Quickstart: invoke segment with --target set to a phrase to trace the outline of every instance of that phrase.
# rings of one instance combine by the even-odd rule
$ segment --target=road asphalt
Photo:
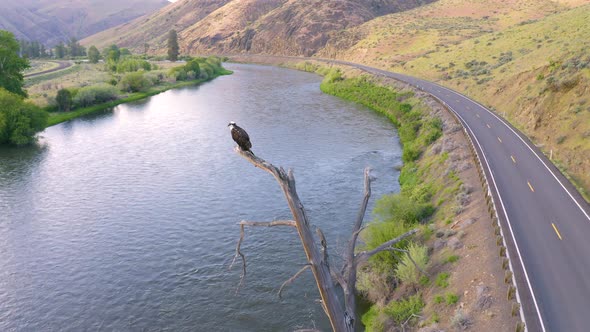
[[[508,248],[528,331],[590,331],[590,206],[582,197],[575,188],[539,149],[520,132],[499,116],[485,107],[463,95],[435,83],[404,75],[346,62],[339,62],[346,65],[351,65],[371,73],[393,78],[410,84],[432,95],[444,103],[459,118],[475,145],[487,176]]]

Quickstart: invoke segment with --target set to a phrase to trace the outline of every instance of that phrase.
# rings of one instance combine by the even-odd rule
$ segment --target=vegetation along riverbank
[[[59,71],[52,71],[55,63],[50,60],[36,60],[30,73],[40,72],[41,74],[24,77],[23,72],[31,66],[28,58],[19,56],[19,44],[12,33],[0,30],[0,56],[7,60],[0,70],[0,144],[25,145],[34,142],[36,133],[47,127],[85,115],[111,108],[120,104],[142,99],[170,89],[198,84],[232,72],[222,67],[222,59],[214,56],[203,58],[184,57],[182,62],[170,61],[157,61],[144,55],[134,55],[128,50],[113,45],[100,52],[94,47],[90,47],[87,53],[74,56],[71,50],[72,60],[75,64]],[[82,49],[79,44],[73,46]],[[174,59],[179,55],[176,51]]]
[[[33,78],[27,82],[27,87],[30,92],[30,98],[34,103],[43,107],[49,114],[47,126],[51,126],[66,121],[85,115],[111,108],[120,104],[140,100],[167,90],[187,86],[196,85],[215,78],[221,75],[226,75],[231,73],[222,67],[220,58],[214,57],[206,58],[193,58],[182,64],[167,62],[152,62],[145,60],[132,58],[123,60],[117,63],[110,70],[104,69],[109,64],[79,64],[65,71],[48,74],[49,78],[45,80],[42,76]]]
[[[384,196],[377,201],[373,221],[361,235],[368,250],[414,227],[421,227],[421,235],[401,244],[401,248],[408,250],[420,269],[416,268],[408,256],[402,253],[382,253],[359,271],[358,290],[361,296],[372,305],[362,318],[367,331],[380,331],[396,329],[430,331],[441,329],[513,330],[520,320],[511,303],[506,297],[509,287],[505,282],[505,275],[498,252],[493,229],[473,158],[461,127],[443,107],[425,94],[397,81],[369,76],[355,69],[345,68],[329,68],[310,62],[286,65],[326,76],[321,85],[322,91],[363,105],[386,116],[396,125],[403,148],[403,160],[399,180],[401,189],[399,193]]]

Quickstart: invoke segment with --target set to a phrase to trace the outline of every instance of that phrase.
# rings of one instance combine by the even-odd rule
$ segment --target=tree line
[[[38,41],[18,40],[19,48],[19,55],[30,59],[45,58],[55,58],[60,59],[87,56],[87,51],[85,47],[79,43],[79,42],[74,36],[66,42],[61,42],[53,47],[49,47]]]
[[[89,63],[98,63],[102,58],[106,70],[112,73],[110,81],[93,86],[60,90],[57,95],[55,109],[62,111],[69,111],[77,107],[84,107],[120,98],[120,92],[129,93],[143,91],[158,84],[197,79],[209,79],[224,72],[220,59],[214,57],[204,58],[184,57],[186,64],[182,66],[171,68],[168,72],[148,73],[159,66],[147,61],[145,56],[133,56],[129,49],[112,45],[100,51],[93,45],[87,49],[75,38],[70,38],[66,43],[61,42],[52,48],[47,48],[44,44],[37,41],[17,40],[12,32],[0,30],[0,144],[24,145],[34,142],[36,133],[44,129],[47,124],[48,112],[25,100],[27,93],[24,87],[23,71],[30,67],[29,59],[42,58],[63,58],[88,57]],[[169,32],[167,58],[171,61],[178,61],[179,55],[178,34],[173,30]],[[144,47],[146,55],[150,45],[146,43]]]

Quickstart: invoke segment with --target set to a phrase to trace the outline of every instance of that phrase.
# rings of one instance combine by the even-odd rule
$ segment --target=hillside
[[[101,1],[83,0],[26,0],[16,1],[10,0],[8,1],[0,1],[0,29],[11,31],[20,39],[35,40],[42,42],[48,46],[52,46],[71,37],[82,38],[114,26],[118,25],[154,11],[168,4],[167,0],[105,0]]]
[[[151,47],[150,53],[165,54],[166,33],[173,27],[179,31],[181,52],[187,54],[225,54],[248,53],[283,55],[311,55],[352,61],[433,80],[467,94],[502,113],[516,126],[521,129],[565,170],[579,187],[590,193],[590,101],[588,96],[590,91],[589,25],[590,0],[480,0],[392,1],[247,0],[241,1],[219,0],[202,1],[184,0],[167,7],[154,14],[93,36],[83,41],[87,45],[105,46],[113,43],[141,50],[146,41]]]
[[[442,0],[437,3],[407,12],[385,16],[338,34],[320,54],[368,64],[429,79],[462,92],[502,113],[526,134],[571,175],[574,181],[588,193],[590,189],[590,77],[590,41],[587,36],[590,29],[590,1],[504,1]]]
[[[176,29],[179,33],[181,52],[193,54],[198,53],[232,53],[247,52],[289,55],[312,55],[325,45],[333,32],[353,27],[385,14],[407,10],[434,1],[432,0],[368,0],[360,1],[344,0],[246,0],[240,1],[214,0],[208,1],[184,0],[167,7],[152,15],[138,19],[132,22],[100,33],[83,40],[84,45],[96,45],[102,47],[115,43],[120,46],[140,50],[146,42],[150,45],[152,53],[165,53],[166,34],[172,29]]]

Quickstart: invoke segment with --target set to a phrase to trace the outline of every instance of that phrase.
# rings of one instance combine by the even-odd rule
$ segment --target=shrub
[[[145,77],[143,72],[133,72],[129,73],[122,77],[119,83],[119,87],[122,91],[131,92],[138,92],[142,90],[151,86],[152,82]]]
[[[471,319],[462,309],[458,309],[455,313],[455,314],[451,319],[451,323],[456,329],[465,330],[470,327],[473,323]]]
[[[438,287],[445,288],[449,286],[449,282],[448,280],[450,276],[450,274],[446,272],[445,272],[438,274],[436,278],[435,283]]]
[[[184,81],[188,78],[187,73],[184,67],[182,66],[180,67],[175,67],[170,69],[168,73],[168,75],[169,77],[174,79],[177,81]]]
[[[401,262],[396,266],[395,273],[396,277],[404,283],[416,285],[418,284],[421,271],[415,266],[417,265],[421,270],[425,270],[428,262],[428,250],[426,246],[421,245],[411,242],[407,249],[409,252],[402,256]]]
[[[213,77],[215,74],[215,69],[209,63],[203,62],[199,64],[200,68],[200,78],[205,79],[207,79]]]
[[[356,287],[359,294],[372,303],[383,303],[391,293],[395,285],[393,278],[387,273],[382,273],[367,266],[368,267],[358,270]]]
[[[457,303],[459,298],[459,296],[455,294],[451,293],[447,293],[445,297],[445,301],[447,305],[452,305]]]
[[[382,312],[377,305],[373,305],[366,313],[362,315],[361,320],[364,326],[366,332],[380,332],[384,330],[385,326]]]
[[[413,144],[405,144],[403,148],[402,159],[404,163],[412,162],[416,160],[420,157],[421,153],[421,151]]]
[[[192,71],[192,74],[188,75],[191,80],[199,77],[200,75],[200,68],[199,61],[195,59],[194,59],[190,61],[184,66],[187,73],[191,73]],[[191,75],[192,77],[191,79],[190,77]]]
[[[434,298],[434,303],[437,304],[443,303],[445,299],[444,298],[442,295],[436,295]]]
[[[363,238],[368,250],[373,249],[385,242],[401,235],[409,230],[403,223],[389,221],[391,222],[374,222],[371,227],[367,228],[363,234]],[[374,256],[370,259],[371,267],[375,269],[374,273],[391,273],[401,254],[396,252],[392,252],[384,251]],[[394,247],[402,248],[407,244],[407,240],[402,240]]]
[[[419,204],[410,198],[402,194],[390,194],[383,196],[377,200],[374,211],[378,218],[379,218],[383,221],[388,221],[397,223],[401,223],[408,226],[414,225],[432,214],[432,208],[431,204]]]
[[[418,316],[425,304],[422,300],[420,294],[415,295],[403,300],[390,302],[384,309],[384,312],[394,320],[398,324],[402,324],[409,320],[414,316]]]
[[[81,107],[85,107],[106,102],[117,99],[118,97],[118,90],[114,87],[108,84],[104,83],[91,86],[81,88],[77,93],[73,99],[74,105]]]
[[[57,94],[56,97],[56,102],[58,107],[60,111],[65,112],[67,112],[71,110],[73,102],[72,98],[72,94],[70,90],[66,89],[60,89]]]
[[[333,68],[325,75],[325,76],[324,80],[328,83],[334,83],[334,82],[343,80],[342,74],[339,69]]]
[[[36,133],[44,129],[48,118],[48,114],[35,105],[23,101],[21,97],[0,87],[0,144],[4,144],[25,145],[34,142]]]
[[[451,255],[445,259],[445,262],[448,263],[453,263],[458,261],[459,260],[459,256],[457,255]]]
[[[127,57],[117,63],[116,64],[116,70],[118,73],[133,72],[141,70],[148,71],[152,70],[152,66],[151,63],[145,60],[136,59],[129,57]]]

